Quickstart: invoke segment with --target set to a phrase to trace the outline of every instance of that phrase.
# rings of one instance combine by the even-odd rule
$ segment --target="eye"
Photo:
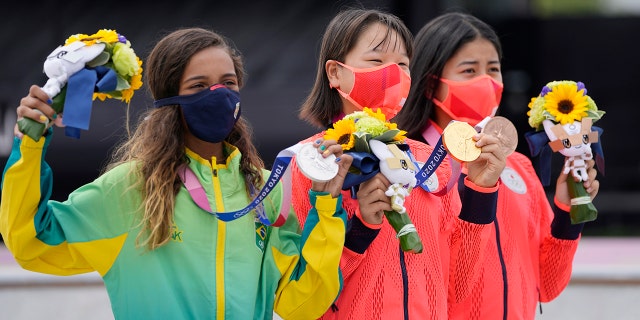
[[[583,144],[588,144],[589,142],[589,136],[586,134],[584,134],[582,140]]]
[[[208,86],[207,84],[203,83],[196,83],[189,86],[189,89],[196,89],[207,88]]]
[[[471,68],[467,68],[467,69],[462,70],[462,73],[469,74],[475,74],[475,69]]]
[[[564,147],[566,148],[570,148],[571,146],[571,141],[570,143],[569,139],[563,139],[562,142]]]
[[[233,80],[226,80],[222,81],[222,84],[228,87],[230,87],[237,86],[237,82]]]
[[[401,158],[400,162],[402,169],[406,170],[408,169],[408,165],[406,160],[402,159]]]

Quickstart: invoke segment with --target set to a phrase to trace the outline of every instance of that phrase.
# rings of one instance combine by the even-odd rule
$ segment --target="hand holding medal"
[[[326,182],[332,179],[337,175],[339,168],[338,164],[336,162],[336,157],[333,153],[324,158],[320,152],[324,151],[327,149],[323,144],[316,148],[313,143],[307,143],[302,145],[296,156],[296,162],[301,172],[309,179],[316,182]]]
[[[501,117],[495,118],[487,118],[479,124],[475,128],[465,122],[457,121],[453,121],[443,130],[442,137],[442,144],[452,158],[464,164],[467,170],[467,175],[468,179],[479,186],[486,187],[491,187],[495,186],[506,164],[505,160],[507,153],[511,153],[515,149],[514,140],[517,145],[517,137],[508,135],[515,133],[515,129],[509,120]],[[480,136],[476,128],[480,129]]]
[[[297,166],[302,173],[312,181],[312,185],[311,190],[318,192],[329,192],[335,198],[340,196],[346,174],[350,167],[353,159],[350,155],[342,153],[342,146],[338,144],[335,140],[327,140],[319,139],[312,143],[308,143],[300,144],[295,157]]]

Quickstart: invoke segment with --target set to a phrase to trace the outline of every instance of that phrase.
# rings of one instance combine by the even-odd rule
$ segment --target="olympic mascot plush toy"
[[[375,140],[371,140],[369,144],[372,151],[379,160],[380,172],[392,183],[389,187],[385,194],[391,198],[392,208],[400,214],[407,213],[404,205],[405,197],[409,195],[412,189],[416,186],[417,180],[415,176],[417,171],[411,160],[400,150],[396,144],[388,144]]]
[[[369,146],[371,151],[379,160],[379,165],[380,171],[391,183],[385,194],[390,197],[392,212],[384,212],[387,219],[396,231],[402,247],[404,251],[416,253],[422,252],[423,247],[415,226],[410,219],[404,206],[405,199],[410,193],[417,183],[416,175],[417,170],[412,161],[408,158],[406,154],[400,150],[397,144],[387,144],[377,140],[369,140]]]

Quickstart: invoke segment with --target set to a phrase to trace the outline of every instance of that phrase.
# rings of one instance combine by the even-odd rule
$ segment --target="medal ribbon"
[[[430,124],[422,133],[423,137],[428,144],[433,146],[435,143],[434,151],[425,164],[425,167],[434,158],[436,154],[440,154],[442,152],[446,153],[442,141],[442,136],[438,132],[434,125]],[[440,196],[444,195],[450,191],[455,185],[461,172],[461,164],[453,159],[447,155],[452,171],[450,179],[447,183],[446,187],[437,192],[434,192],[434,194]],[[422,188],[429,191],[425,184],[419,183]],[[436,165],[436,168],[444,159],[437,159],[439,160]],[[424,171],[421,168],[420,172]],[[425,176],[428,178],[430,175]]]
[[[246,206],[239,210],[227,212],[213,212],[209,204],[206,193],[199,181],[193,172],[189,167],[185,166],[184,170],[179,170],[178,174],[189,192],[194,202],[202,209],[216,216],[221,220],[227,222],[237,219],[256,209],[257,216],[260,222],[268,226],[273,226],[277,227],[283,225],[289,214],[291,206],[291,174],[289,166],[291,160],[301,147],[301,144],[297,144],[279,152],[272,167],[271,172],[262,189],[258,192],[256,197]],[[278,216],[274,222],[271,222],[264,211],[261,203],[274,189],[280,180],[283,184],[283,194],[281,202],[281,208]]]
[[[433,151],[427,160],[422,167],[415,176],[417,180],[416,186],[418,185],[428,192],[432,192],[430,191],[427,186],[424,182],[431,176],[447,155],[447,152],[442,142],[442,139],[440,138],[435,146]],[[441,191],[435,194],[440,195]]]
[[[191,196],[193,201],[202,209],[216,216],[221,220],[226,222],[235,220],[243,216],[256,209],[258,219],[264,224],[268,226],[281,226],[286,220],[289,214],[291,205],[291,174],[289,165],[293,157],[297,154],[301,147],[300,143],[279,152],[275,159],[269,176],[264,185],[251,202],[242,209],[228,212],[214,212],[211,208],[205,190],[191,169],[187,166],[178,172],[180,178]],[[417,184],[429,192],[428,187],[423,184],[433,173],[444,159],[447,154],[440,137],[432,153],[422,167],[416,174]],[[261,203],[274,189],[281,180],[283,187],[283,193],[279,215],[274,222],[270,221],[263,209]]]

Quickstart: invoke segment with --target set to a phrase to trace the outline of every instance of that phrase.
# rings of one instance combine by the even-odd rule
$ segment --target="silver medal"
[[[334,178],[337,174],[339,169],[338,165],[335,161],[336,158],[334,154],[324,158],[313,145],[312,143],[308,143],[301,146],[301,147],[296,156],[296,162],[302,173],[311,180],[318,182],[325,182]]]

